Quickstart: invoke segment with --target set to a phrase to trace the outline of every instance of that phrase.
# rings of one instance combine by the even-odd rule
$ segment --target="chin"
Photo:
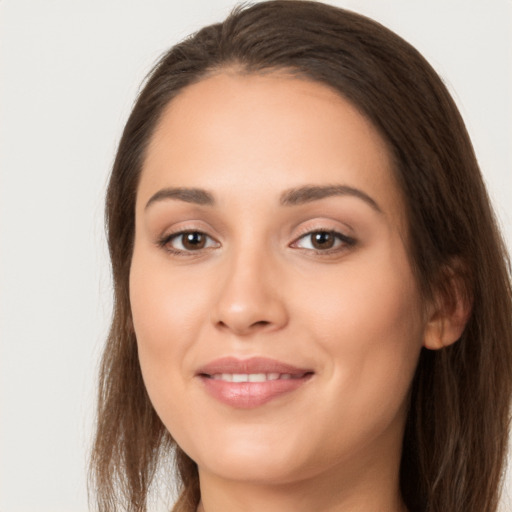
[[[199,464],[200,471],[203,469],[223,479],[234,481],[255,483],[260,484],[279,484],[288,483],[294,480],[297,472],[293,471],[294,465],[292,460],[276,460],[275,457],[238,454],[233,453],[226,456],[223,455],[222,460],[211,461],[211,463]]]
[[[200,469],[228,480],[242,481],[274,484],[288,482],[294,479],[294,474],[299,473],[305,462],[298,456],[301,452],[291,443],[283,443],[281,438],[281,442],[274,442],[264,436],[257,436],[254,432],[249,436],[227,436],[221,440],[217,437],[211,438],[209,446],[204,449],[197,449],[198,457],[194,456],[197,451],[193,449],[188,452],[192,459],[196,461]]]

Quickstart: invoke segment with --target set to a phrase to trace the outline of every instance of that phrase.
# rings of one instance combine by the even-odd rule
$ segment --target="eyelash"
[[[324,229],[317,229],[308,231],[297,238],[289,247],[296,247],[303,250],[317,255],[326,256],[336,253],[342,252],[356,245],[357,241],[353,238],[334,230]],[[186,235],[194,234],[204,236],[218,244],[218,242],[204,232],[197,230],[185,230],[163,236],[157,241],[157,245],[161,248],[172,254],[178,256],[189,257],[199,255],[202,251],[209,250],[216,247],[209,246],[195,250],[189,250],[177,249],[169,245],[172,241]],[[327,249],[323,249],[303,248],[297,247],[297,243],[301,240],[316,234],[326,234],[334,236],[339,243],[334,247]]]
[[[174,240],[184,236],[192,234],[202,235],[206,237],[210,240],[215,240],[205,233],[199,230],[183,230],[178,232],[167,235],[165,235],[157,241],[157,245],[168,252],[174,255],[188,257],[192,256],[196,256],[202,251],[211,249],[213,247],[206,247],[195,250],[188,250],[176,249],[169,244]],[[217,244],[219,243],[215,241]],[[183,238],[182,243],[183,245]]]
[[[310,230],[298,237],[290,246],[296,248],[299,241],[318,234],[330,235],[335,238],[335,243],[338,242],[336,246],[331,248],[325,249],[303,248],[302,249],[317,255],[326,256],[333,254],[337,254],[346,250],[356,245],[356,239],[343,234],[335,230],[329,229],[317,229],[313,230]]]

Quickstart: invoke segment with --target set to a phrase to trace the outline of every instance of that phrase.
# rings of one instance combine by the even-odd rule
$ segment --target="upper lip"
[[[311,369],[298,367],[272,359],[263,357],[253,357],[246,359],[240,359],[233,357],[224,357],[215,360],[201,367],[197,372],[198,375],[233,374],[277,373],[295,375],[302,375],[308,373],[312,373]]]

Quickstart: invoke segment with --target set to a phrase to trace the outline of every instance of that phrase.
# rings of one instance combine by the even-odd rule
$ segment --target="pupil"
[[[190,249],[200,249],[204,247],[205,243],[205,238],[203,234],[196,232],[191,233],[186,233],[183,237],[183,244],[185,248]]]
[[[318,232],[313,235],[313,246],[318,249],[325,249],[332,248],[334,243],[334,237],[332,233],[326,232]]]

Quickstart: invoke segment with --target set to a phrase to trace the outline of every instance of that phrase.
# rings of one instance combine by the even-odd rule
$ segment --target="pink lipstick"
[[[226,357],[211,362],[198,370],[197,377],[201,379],[207,392],[221,402],[236,408],[253,408],[264,404],[283,394],[289,393],[297,389],[307,382],[314,373],[311,369],[300,368],[271,359],[258,357],[243,360],[232,357]]]

